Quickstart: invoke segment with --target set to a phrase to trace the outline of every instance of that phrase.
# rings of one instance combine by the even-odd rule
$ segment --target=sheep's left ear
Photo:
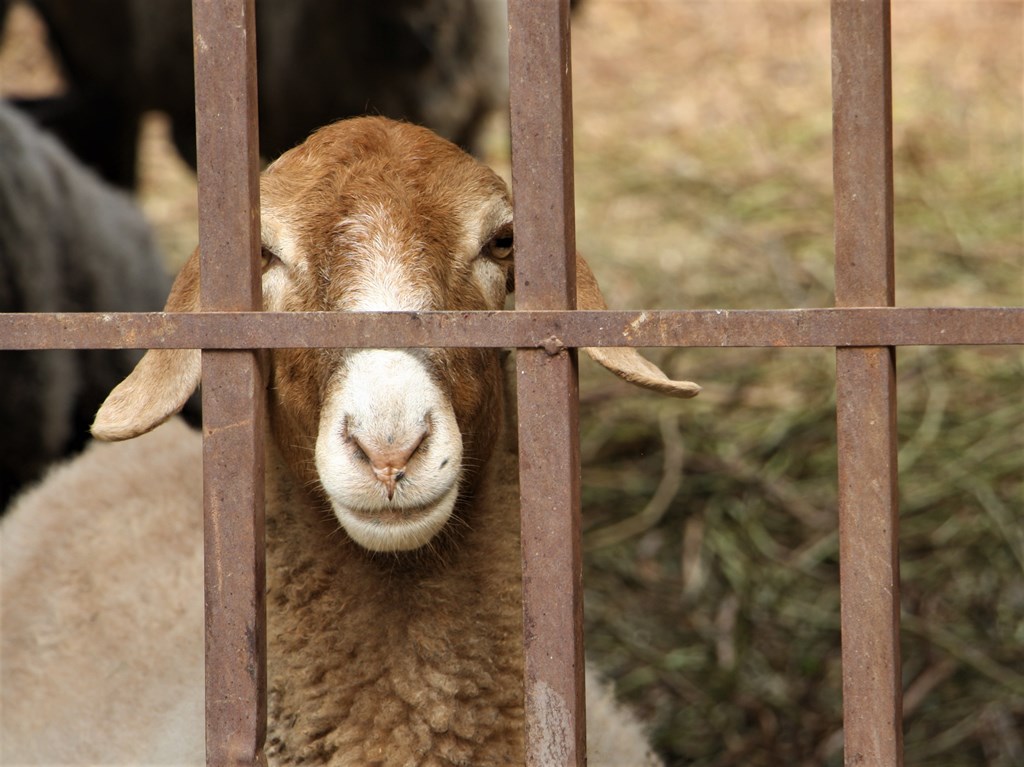
[[[687,398],[697,395],[701,390],[701,386],[689,381],[678,381],[670,379],[655,365],[643,357],[632,347],[589,347],[582,349],[595,361],[625,381],[668,396]],[[605,310],[607,306],[595,277],[586,261],[577,252],[577,308],[585,310]]]
[[[152,349],[146,353],[129,376],[113,390],[101,406],[91,427],[92,435],[101,440],[116,441],[128,439],[148,432],[180,411],[199,384],[201,375],[201,351],[189,349]],[[185,264],[175,281],[165,307],[168,312],[199,311],[199,258],[197,249]]]

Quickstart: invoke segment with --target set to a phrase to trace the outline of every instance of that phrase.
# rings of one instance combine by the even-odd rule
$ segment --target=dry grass
[[[691,403],[657,402],[619,387],[584,367],[585,540],[594,543],[626,513],[659,515],[656,523],[616,545],[592,549],[586,569],[588,649],[614,671],[621,690],[654,719],[658,744],[673,765],[841,765],[833,354],[819,350],[680,350],[661,354],[671,371],[706,385],[705,394]],[[828,3],[591,0],[574,31],[578,238],[621,307],[800,307],[832,304],[832,219]],[[898,353],[907,765],[947,767],[1024,765],[1024,536],[1020,533],[1024,493],[1024,367],[1019,349],[903,349]],[[897,3],[893,13],[898,303],[906,305],[1019,305],[1024,303],[1024,7],[1018,2]]]
[[[633,392],[584,364],[583,437],[588,647],[654,724],[657,743],[672,766],[841,765],[833,356],[828,350],[651,350],[671,372],[707,387],[695,402],[668,402]],[[618,307],[826,307],[832,303],[832,214],[828,3],[815,1],[587,0],[574,28],[578,240]],[[1024,362],[1019,349],[902,349],[898,354],[907,766],[1006,767],[1024,764],[1024,386]],[[905,305],[1024,305],[1024,5],[1018,0],[900,0],[893,10],[898,303]],[[142,200],[173,263],[180,263],[196,241],[193,177],[167,150],[159,119],[146,129]],[[0,90],[40,69],[23,66],[25,44],[9,38],[0,56]],[[636,514],[629,530],[612,526]]]

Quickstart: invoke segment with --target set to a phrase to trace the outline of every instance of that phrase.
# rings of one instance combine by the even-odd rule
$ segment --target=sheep
[[[423,124],[467,148],[478,151],[487,117],[504,106],[507,90],[505,3],[500,0],[371,0],[344,3],[333,0],[260,0],[256,5],[261,150],[271,158],[303,141],[314,128],[341,117],[374,112]],[[76,0],[30,0],[45,22],[52,47],[69,83],[68,93],[55,97],[19,100],[19,105],[64,139],[77,155],[117,185],[132,187],[136,171],[136,139],[141,115],[147,110],[162,110],[169,114],[174,142],[184,158],[194,166],[196,158],[191,13],[189,0],[105,0],[101,13],[93,3]]]
[[[516,433],[501,349],[274,349],[268,355],[266,482],[268,705],[268,764],[511,766],[524,763],[523,640]],[[198,763],[202,760],[202,597],[199,441],[172,416],[200,379],[199,351],[151,350],[101,406],[92,428],[99,439],[134,441],[96,445],[23,498],[0,525],[2,752],[11,761]],[[512,265],[512,207],[506,184],[486,166],[424,128],[372,116],[333,123],[273,163],[261,177],[264,308],[275,311],[495,310],[504,306]],[[610,767],[658,767],[639,726],[590,675],[592,751],[589,764]],[[700,387],[671,380],[632,350],[618,350],[602,363],[635,383],[679,396],[692,396]],[[198,307],[198,254],[194,253],[174,283],[166,310],[187,312]],[[605,306],[588,265],[578,260],[580,307]]]
[[[172,280],[164,268],[146,220],[130,199],[86,170],[53,138],[42,133],[15,109],[0,101],[0,312],[28,312],[109,310],[140,311],[159,310]],[[0,351],[0,510],[20,487],[39,478],[50,462],[84,447],[93,415],[111,388],[132,370],[140,355],[129,350],[53,350],[45,351]]]

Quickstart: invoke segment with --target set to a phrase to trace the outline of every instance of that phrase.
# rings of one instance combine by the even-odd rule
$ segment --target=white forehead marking
[[[412,263],[410,256],[423,247],[395,224],[393,217],[386,208],[378,206],[368,212],[354,215],[341,220],[337,226],[342,251],[356,268],[356,275],[347,293],[344,309],[352,311],[416,311],[430,309],[431,303],[424,269]]]

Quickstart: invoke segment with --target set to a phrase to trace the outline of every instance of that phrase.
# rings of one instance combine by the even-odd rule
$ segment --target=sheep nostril
[[[349,440],[353,447],[356,458],[363,463],[373,463],[367,450],[361,442],[356,438],[354,438]]]

